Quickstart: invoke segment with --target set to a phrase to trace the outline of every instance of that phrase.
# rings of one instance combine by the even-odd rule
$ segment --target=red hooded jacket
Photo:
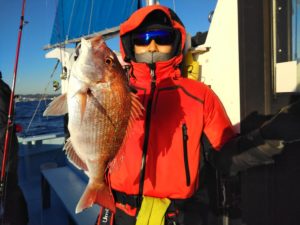
[[[174,28],[181,33],[180,53],[167,61],[157,62],[154,71],[155,79],[151,79],[151,70],[146,63],[138,63],[131,59],[132,73],[129,84],[138,91],[138,95],[146,110],[143,118],[134,122],[123,145],[117,157],[116,164],[110,169],[110,177],[111,187],[115,190],[133,195],[142,194],[148,196],[176,199],[184,199],[192,196],[198,186],[199,180],[199,170],[201,153],[200,138],[205,135],[214,149],[219,150],[230,139],[235,135],[230,121],[221,103],[215,93],[203,83],[182,77],[179,67],[182,57],[186,35],[185,29],[177,17],[170,9],[163,6],[156,5],[142,8],[134,13],[120,28],[121,44],[121,52],[124,59],[128,58],[128,50],[134,46],[125,46],[129,43],[125,39],[126,35],[138,27],[146,16],[154,10],[161,10],[168,16]]]

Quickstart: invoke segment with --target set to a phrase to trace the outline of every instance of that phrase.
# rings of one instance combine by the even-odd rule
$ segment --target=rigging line
[[[137,7],[138,9],[141,8],[141,3],[142,5],[141,0],[132,0],[130,6],[130,10],[133,11],[132,9],[135,8],[136,3],[138,6]]]
[[[61,62],[62,62],[66,59],[64,59],[64,54],[63,54],[66,48],[66,45],[60,45],[59,48],[60,51],[59,51]],[[62,74],[64,72],[64,68],[62,67],[64,67],[62,63],[61,71]],[[56,66],[57,67],[59,62],[58,61]],[[53,76],[54,72],[53,72],[51,76]],[[55,69],[56,71],[56,68]],[[49,83],[48,84],[49,86]]]
[[[59,60],[57,60],[56,64],[52,72],[49,80],[44,90],[44,92],[42,96],[40,98],[36,108],[30,121],[25,131],[25,136],[27,132],[28,132],[35,117],[39,107],[41,103],[42,99],[44,99],[44,98],[46,94],[47,89],[50,83],[50,80],[53,76],[59,64]]]
[[[91,7],[90,18],[89,23],[88,34],[90,34],[90,30],[91,26],[92,18],[94,6],[94,0],[92,0],[92,1],[91,5],[92,3]]]
[[[61,30],[60,28],[61,23],[59,22],[58,22],[56,31],[58,32],[56,32],[59,40],[61,36],[60,31],[64,34],[64,27],[65,23],[63,22],[62,22],[63,29]],[[66,48],[66,46],[65,44],[61,44],[58,46],[56,47],[59,47],[60,53],[60,59],[63,60],[64,60],[64,55],[63,53]],[[75,0],[73,2],[73,3],[71,15],[71,20],[70,18],[69,23],[67,37],[66,39],[68,39],[69,34],[71,25],[71,22],[73,17],[73,13],[75,6]],[[62,12],[64,15],[64,11],[65,12],[63,5],[62,7]],[[63,69],[64,69],[62,65],[61,70],[62,74],[63,73]],[[63,4],[64,1],[59,1]],[[65,16],[63,15],[62,18],[65,18]],[[57,7],[57,11],[58,9],[60,7]],[[56,67],[58,66],[57,64]],[[54,74],[53,72],[52,74]],[[56,71],[56,68],[55,69]]]
[[[175,13],[176,11],[175,4],[175,0],[173,0],[173,9]]]
[[[75,48],[75,50],[70,56],[68,60],[70,60],[71,57],[75,57],[78,58],[80,54],[81,45],[81,41],[80,43],[79,41]],[[69,73],[67,77],[69,83],[69,79],[70,75],[69,75],[71,72],[73,68],[74,63],[73,62],[70,68],[68,68],[70,72],[67,73]],[[75,61],[77,60],[76,58]]]
[[[66,37],[67,41],[69,38],[69,34],[72,22],[74,12],[75,4],[76,0],[74,0],[73,3],[72,9],[71,13],[68,27],[67,38]]]
[[[65,24],[64,20],[65,16],[64,14],[64,10],[62,10],[62,22],[57,22],[58,15],[59,7],[61,6],[62,9],[64,9],[64,1],[62,1],[56,0],[56,11],[54,23],[53,27],[54,27],[56,32],[55,33],[57,34],[57,38],[60,39],[61,39],[62,35],[65,35]],[[52,33],[53,35],[53,32]]]

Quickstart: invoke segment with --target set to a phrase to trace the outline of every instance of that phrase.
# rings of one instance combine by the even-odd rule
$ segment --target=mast
[[[155,0],[147,0],[146,3],[148,6],[157,4],[159,2]]]

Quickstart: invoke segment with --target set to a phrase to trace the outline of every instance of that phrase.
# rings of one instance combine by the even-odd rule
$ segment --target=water
[[[23,129],[22,132],[18,133],[18,136],[28,136],[44,134],[49,133],[64,132],[64,121],[63,116],[49,116],[45,117],[42,115],[47,106],[50,102],[50,100],[42,100],[41,102],[37,101],[21,102],[16,102],[15,113],[15,123],[21,125]],[[35,113],[36,110],[36,115]]]

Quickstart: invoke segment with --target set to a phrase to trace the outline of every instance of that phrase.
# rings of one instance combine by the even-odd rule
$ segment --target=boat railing
[[[46,144],[53,143],[53,140],[58,139],[60,139],[60,141],[63,137],[63,140],[65,136],[64,132],[58,132],[54,133],[44,134],[29,136],[23,136],[25,137],[19,136],[18,139],[19,143],[23,143],[21,144],[26,145],[30,144],[33,145],[42,144]]]
[[[64,132],[57,132],[55,133],[43,134],[31,136],[20,136],[18,137],[19,147],[19,154],[20,156],[29,155],[56,150],[62,150],[65,142],[65,136]]]

